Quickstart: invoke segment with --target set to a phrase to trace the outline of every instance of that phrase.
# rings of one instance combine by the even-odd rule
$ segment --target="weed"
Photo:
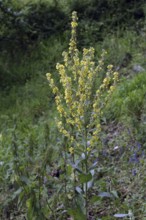
[[[100,122],[102,111],[111,94],[115,88],[115,84],[118,79],[118,73],[112,70],[113,66],[108,64],[106,76],[103,80],[103,82],[99,88],[95,90],[95,85],[96,77],[99,75],[103,68],[105,51],[101,54],[101,58],[98,62],[98,66],[95,66],[94,57],[94,48],[86,49],[84,47],[82,58],[79,57],[79,52],[76,46],[76,37],[77,17],[76,12],[73,12],[71,25],[72,29],[72,33],[68,52],[63,52],[64,60],[64,64],[57,64],[56,69],[58,70],[63,90],[61,93],[59,89],[55,84],[51,74],[47,73],[47,77],[50,85],[55,96],[55,100],[58,113],[59,111],[60,118],[57,124],[59,130],[67,140],[67,141],[63,149],[65,170],[67,177],[65,185],[65,192],[66,196],[73,199],[73,208],[68,209],[68,213],[76,219],[80,218],[84,219],[88,219],[89,211],[89,191],[92,187],[95,172],[95,168],[97,164],[94,160],[100,148],[100,140],[99,136],[101,131]],[[72,183],[73,188],[72,193],[67,190],[68,182],[69,178]],[[67,155],[69,151],[71,155]],[[71,163],[67,161],[71,159]],[[66,172],[70,169],[69,173]]]

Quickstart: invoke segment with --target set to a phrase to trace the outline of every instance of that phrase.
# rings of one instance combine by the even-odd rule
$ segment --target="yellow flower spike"
[[[63,129],[59,131],[66,137],[70,139],[70,134],[67,130]]]
[[[58,105],[57,108],[58,112],[62,115],[64,115],[64,108],[60,105]]]
[[[118,73],[113,71],[113,65],[108,65],[107,67],[106,76],[101,84],[94,94],[93,93],[95,90],[95,83],[97,75],[104,70],[104,62],[105,56],[107,52],[103,50],[97,66],[95,66],[94,56],[95,48],[83,49],[82,58],[77,48],[76,34],[77,22],[77,13],[73,11],[72,15],[71,30],[71,38],[69,44],[69,48],[68,52],[63,52],[63,64],[56,63],[57,74],[58,73],[61,86],[61,93],[59,92],[60,87],[57,87],[50,73],[47,74],[47,78],[49,81],[50,86],[52,90],[55,95],[55,101],[60,120],[57,124],[59,132],[64,136],[67,137],[68,142],[70,145],[69,151],[71,154],[75,154],[73,146],[75,146],[84,152],[85,148],[89,153],[93,148],[98,146],[97,143],[99,140],[101,130],[100,121],[102,114],[103,109],[105,105],[109,100],[110,94],[114,91],[116,83],[118,79]],[[90,145],[84,146],[84,148],[80,142],[86,139],[90,140]],[[85,133],[87,135],[85,138]],[[78,155],[75,155],[76,158]]]
[[[64,51],[62,54],[62,56],[64,57],[64,61],[66,68],[68,66],[69,56],[68,58],[68,53]]]
[[[99,138],[95,136],[92,136],[90,142],[90,144],[92,148],[96,146],[96,144],[99,140]]]
[[[114,75],[113,80],[117,81],[119,76],[119,73],[118,72],[114,72],[113,75],[113,77]]]
[[[69,53],[72,57],[76,52],[76,48],[77,50],[76,45],[76,28],[78,24],[77,22],[78,18],[77,17],[77,13],[74,11],[72,14],[71,30],[71,37],[69,45]]]
[[[71,136],[70,139],[70,140],[72,144],[75,140],[73,136]]]
[[[110,86],[110,88],[109,92],[113,92],[115,90],[115,86]]]
[[[63,125],[62,121],[58,121],[57,125],[60,127]]]
[[[77,116],[75,119],[75,123],[76,125],[80,125],[81,123],[79,118]]]
[[[58,62],[56,65],[56,69],[58,70],[60,65]]]
[[[70,154],[73,155],[74,153],[74,149],[75,148],[71,147],[69,149]]]
[[[46,76],[49,81],[51,77],[51,73],[47,73]]]
[[[93,109],[96,109],[97,108],[97,104],[98,103],[94,102],[93,107]]]
[[[73,22],[75,19],[77,21],[78,20],[77,16],[77,12],[75,11],[73,11],[72,14],[72,18]]]
[[[107,85],[108,87],[110,80],[109,78],[105,78],[103,81],[103,83],[106,87]]]
[[[78,23],[74,21],[72,22],[71,23],[72,28],[74,28],[76,28],[78,24],[76,24]],[[73,29],[73,31],[71,32],[75,33],[75,30]]]
[[[98,64],[99,62],[99,65],[103,66],[102,65],[104,64],[103,60],[99,60]]]
[[[59,91],[57,87],[55,87],[53,89],[53,93],[55,94],[59,92],[57,91]]]
[[[113,66],[113,64],[112,66],[111,64],[107,66],[108,71],[109,70],[112,70]]]

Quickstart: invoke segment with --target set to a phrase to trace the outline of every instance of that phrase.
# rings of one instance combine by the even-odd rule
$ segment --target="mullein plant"
[[[64,64],[57,63],[56,67],[60,80],[61,88],[56,84],[51,73],[47,73],[47,77],[50,86],[55,97],[55,101],[59,117],[56,122],[60,133],[61,133],[66,140],[66,143],[64,149],[66,173],[68,179],[72,183],[73,189],[71,195],[67,190],[67,182],[65,183],[67,196],[73,200],[74,209],[70,210],[70,214],[75,217],[78,212],[81,219],[88,219],[89,203],[89,190],[92,186],[94,178],[95,168],[97,167],[97,163],[94,159],[98,154],[101,145],[100,140],[102,111],[105,105],[109,100],[111,93],[114,91],[116,83],[118,80],[118,73],[113,71],[113,66],[108,64],[106,71],[106,75],[101,84],[98,88],[95,88],[98,76],[104,69],[104,62],[106,51],[103,50],[97,66],[95,63],[94,47],[88,49],[84,48],[81,54],[77,48],[76,31],[78,24],[77,12],[72,12],[71,33],[71,37],[68,52],[63,52]],[[82,197],[82,204],[79,205],[77,199],[78,196]],[[81,211],[83,217],[81,218]]]

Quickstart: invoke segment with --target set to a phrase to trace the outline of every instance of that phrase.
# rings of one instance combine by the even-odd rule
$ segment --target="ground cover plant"
[[[72,36],[69,47],[69,51],[63,53],[63,59],[58,53],[58,47],[60,52],[67,49],[66,43],[62,44],[62,38],[49,42],[45,41],[40,44],[37,56],[42,59],[40,63],[32,59],[32,71],[37,71],[37,79],[28,80],[23,86],[10,88],[1,93],[0,138],[0,218],[4,220],[11,219],[59,219],[92,219],[131,219],[144,220],[146,216],[145,172],[146,168],[145,157],[145,66],[144,58],[145,50],[145,39],[133,32],[126,31],[123,39],[120,33],[108,36],[102,44],[95,44],[95,54],[93,48],[77,50],[76,40],[76,17],[74,13],[72,24]],[[127,52],[133,57],[125,64],[124,59]],[[45,73],[48,67],[52,75],[48,74],[49,83],[45,80]],[[136,64],[143,67],[138,73],[133,69]],[[107,55],[101,52],[103,47],[109,51]],[[119,73],[118,85],[115,84],[117,80],[117,69]],[[56,71],[52,66],[58,62]],[[47,55],[51,56],[47,62]],[[45,55],[45,61],[41,58]],[[16,67],[12,71],[18,71]],[[114,63],[113,67],[109,64]],[[114,51],[118,51],[117,55]]]

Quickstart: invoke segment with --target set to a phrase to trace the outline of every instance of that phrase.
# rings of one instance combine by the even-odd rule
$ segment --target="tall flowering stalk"
[[[106,75],[99,88],[95,88],[97,78],[103,69],[106,52],[103,50],[97,66],[95,65],[94,56],[94,48],[92,47],[88,49],[84,48],[82,54],[79,54],[79,50],[77,48],[76,34],[77,22],[77,12],[72,12],[71,33],[71,37],[68,52],[63,52],[64,64],[57,63],[56,68],[60,78],[60,82],[62,86],[61,91],[55,83],[51,73],[47,73],[47,78],[55,96],[56,107],[59,114],[59,118],[57,124],[59,130],[63,136],[67,138],[69,147],[65,149],[67,155],[68,151],[72,157],[72,163],[67,164],[74,170],[74,187],[80,193],[84,194],[85,218],[87,220],[88,210],[88,191],[91,185],[90,183],[94,177],[93,167],[91,163],[92,159],[91,158],[94,152],[99,150],[100,136],[101,129],[100,120],[105,103],[108,101],[111,94],[115,90],[115,85],[118,79],[118,73],[113,71],[113,65],[107,65]]]

